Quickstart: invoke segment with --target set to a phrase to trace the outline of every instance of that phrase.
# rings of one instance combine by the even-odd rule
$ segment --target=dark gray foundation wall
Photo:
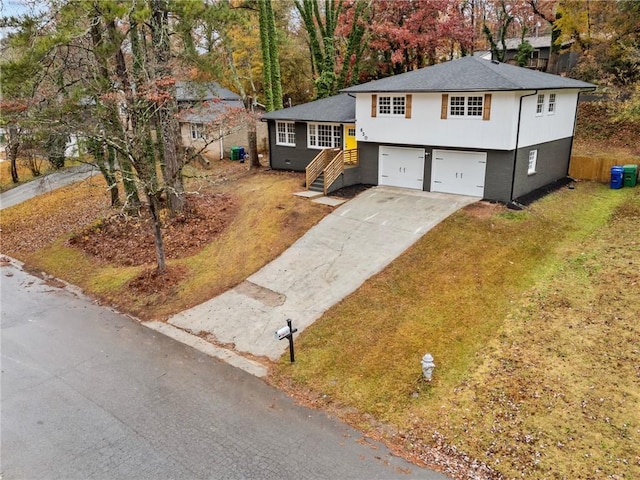
[[[296,146],[284,146],[276,144],[277,134],[275,121],[268,121],[269,138],[270,168],[282,170],[304,171],[309,163],[320,153],[321,149],[311,149],[307,148],[307,122],[295,122],[295,134]],[[340,142],[342,143],[342,132]]]
[[[464,149],[463,151],[487,152],[487,165],[485,179],[485,199],[506,202],[510,201],[514,151],[502,151],[474,149]],[[378,185],[378,156],[379,146],[392,144],[383,144],[360,142],[358,144],[362,183]],[[433,150],[462,150],[453,148],[445,148],[437,146],[411,145],[394,145],[399,147],[420,148],[425,148],[425,158],[423,191],[430,191]]]
[[[546,185],[566,177],[568,174],[570,159],[572,142],[572,137],[568,137],[563,139],[525,147],[518,149],[516,165],[516,173],[514,183],[513,199],[516,199]],[[529,154],[531,150],[537,150],[536,174],[528,174]]]
[[[487,152],[487,162],[485,180],[484,199],[506,203],[562,178],[568,175],[572,137],[567,138],[522,148],[517,151],[507,151],[445,148],[437,146],[411,145],[394,145],[400,147],[425,148],[425,161],[423,191],[430,191],[431,180],[432,154],[434,149]],[[359,167],[346,169],[343,175],[331,186],[330,191],[357,184],[378,185],[379,146],[392,144],[382,144],[360,141],[358,145],[359,155]],[[271,167],[277,169],[304,171],[310,161],[317,155],[318,151],[306,149],[306,123],[296,123],[296,147],[287,147],[271,144]],[[536,174],[528,174],[529,151],[538,149]],[[269,122],[270,136],[271,142],[275,142],[275,123]],[[516,169],[514,177],[514,154]]]
[[[269,137],[270,165],[273,169],[285,170],[304,171],[307,166],[320,151],[307,149],[307,131],[305,123],[295,122],[295,130],[296,146],[284,146],[276,144],[277,135],[276,130],[276,125],[274,121],[268,121]]]

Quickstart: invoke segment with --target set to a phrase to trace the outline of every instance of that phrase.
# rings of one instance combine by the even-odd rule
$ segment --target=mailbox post
[[[291,363],[295,362],[294,346],[293,339],[293,333],[297,332],[297,329],[292,328],[292,320],[287,318],[287,326],[280,329],[276,331],[274,336],[277,340],[281,340],[285,338],[289,339],[290,359]]]

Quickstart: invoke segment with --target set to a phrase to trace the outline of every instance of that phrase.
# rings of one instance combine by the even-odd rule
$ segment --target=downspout
[[[537,95],[539,90],[537,88],[533,93],[521,96],[519,100],[519,104],[518,119],[516,137],[515,148],[513,158],[513,164],[511,186],[510,199],[509,204],[513,203],[514,188],[516,172],[517,157],[518,153],[519,136],[520,132],[521,120],[522,102],[523,98],[532,96]]]

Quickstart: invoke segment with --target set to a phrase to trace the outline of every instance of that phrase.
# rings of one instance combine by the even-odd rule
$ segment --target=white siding
[[[444,147],[497,149],[502,150],[512,150],[515,146],[515,142],[519,96],[512,92],[478,92],[473,95],[483,95],[487,93],[492,94],[490,121],[479,118],[453,118],[441,119],[442,94],[438,93],[412,93],[412,118],[379,116],[371,118],[371,94],[356,94],[357,140],[371,142],[416,145],[436,145]],[[457,93],[448,93],[449,97]]]
[[[457,118],[447,115],[447,119],[441,119],[442,94],[438,93],[412,93],[412,118],[379,116],[371,118],[371,94],[356,94],[357,141],[412,145],[435,145],[444,147],[507,150],[515,149],[520,97],[523,96],[518,147],[525,147],[573,136],[578,90],[547,90],[537,92],[546,96],[542,115],[536,115],[537,94],[528,95],[534,91],[520,92],[487,92],[492,94],[490,120],[485,121],[479,118]],[[555,111],[552,115],[548,111],[549,97],[552,92],[556,94]],[[457,93],[447,93],[451,97]],[[484,91],[476,95],[484,95]]]
[[[537,94],[523,98],[522,112],[520,130],[519,147],[524,147],[561,139],[573,136],[578,90],[542,90],[537,93],[545,95],[545,101],[542,115],[536,115]],[[556,93],[555,113],[549,114],[548,109],[550,93]]]

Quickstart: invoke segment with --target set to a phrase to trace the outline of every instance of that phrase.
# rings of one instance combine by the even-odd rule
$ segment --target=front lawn
[[[433,458],[432,446],[468,463],[478,460],[508,478],[640,478],[640,322],[640,189],[611,190],[596,183],[578,183],[575,189],[566,188],[542,199],[525,211],[515,212],[488,206],[484,215],[477,205],[457,213],[435,228],[380,274],[328,312],[298,338],[296,364],[292,366],[285,355],[272,376],[274,382],[323,408],[327,408],[429,463]],[[421,379],[420,359],[427,351],[435,357],[436,369],[431,384]]]

